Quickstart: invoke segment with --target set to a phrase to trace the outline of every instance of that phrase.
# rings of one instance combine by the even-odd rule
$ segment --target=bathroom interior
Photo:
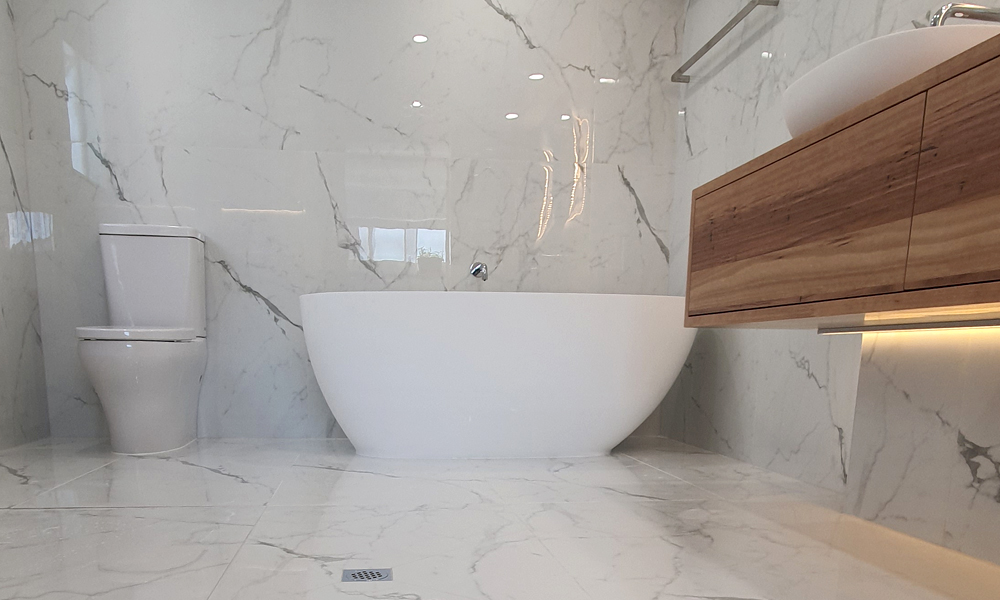
[[[902,0],[8,0],[0,22],[0,199],[0,301],[0,598],[227,599],[277,598],[687,600],[1000,599],[1000,92],[1000,7]]]

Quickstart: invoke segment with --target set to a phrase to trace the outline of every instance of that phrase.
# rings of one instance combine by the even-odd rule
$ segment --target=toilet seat
[[[192,328],[120,327],[80,327],[76,328],[77,339],[82,340],[125,341],[131,340],[136,341],[186,342],[196,339],[196,331]]]

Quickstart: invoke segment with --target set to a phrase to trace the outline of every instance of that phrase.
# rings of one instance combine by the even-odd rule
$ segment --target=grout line
[[[682,481],[694,487],[723,501],[732,503],[732,501],[727,499],[723,496],[715,492],[713,492],[683,478],[668,472],[633,456],[623,453],[625,455],[635,460],[656,470]]]
[[[549,556],[560,568],[567,577],[575,583],[583,594],[591,600],[597,600],[586,588],[580,580],[570,572],[568,568],[555,554],[536,529],[527,521],[529,520],[517,511],[511,509],[509,505],[504,507],[500,510],[502,515],[511,515],[521,523],[525,528],[531,539],[539,543]]]
[[[106,505],[88,505],[41,507],[19,505],[1,510],[5,510],[22,512],[43,511],[110,510],[136,510],[159,509],[204,509],[208,510],[225,509],[245,509],[266,508],[268,505],[256,504],[208,504],[198,505],[194,504],[172,505],[161,504],[153,505]]]
[[[112,464],[113,464],[119,460],[117,457],[104,464],[65,481],[50,488],[44,490],[36,494],[31,498],[9,508],[12,509],[17,509],[36,508],[34,507],[23,507],[25,503],[30,502],[42,495],[50,493],[57,489],[107,467]]]
[[[729,498],[719,493],[707,489],[695,483],[668,472],[633,456],[627,455],[631,458],[649,466],[654,469],[677,478],[714,497],[740,510],[746,510],[743,505],[752,500],[748,499],[743,499]],[[751,463],[709,451],[705,451],[711,454],[724,457],[755,468],[761,469]],[[799,483],[825,490],[822,486],[805,482],[799,481]],[[816,503],[809,499],[804,498],[800,498],[801,501],[815,505]],[[720,480],[719,483],[728,484],[736,484],[739,482],[729,482]],[[848,514],[839,509],[835,509],[835,513]],[[789,477],[778,473],[777,474],[785,477]],[[793,495],[792,492],[785,492]]]
[[[539,537],[533,532],[535,538],[548,553],[550,558],[559,566],[569,579],[573,581],[577,586],[586,596],[592,600],[597,600],[584,585],[568,568],[563,562],[557,558],[552,550],[545,540]]]
[[[267,505],[261,507],[260,513],[253,525],[249,527],[246,536],[231,558],[210,592],[205,598],[208,600],[214,595],[225,576],[234,562],[242,551],[250,537],[259,524],[267,510]]]
[[[627,453],[624,452],[620,455],[626,456],[631,459],[641,464],[651,468],[659,472],[663,473],[680,481],[688,482],[677,476],[655,466]]]
[[[107,442],[109,438],[55,438],[50,436],[38,440],[4,448],[0,452],[0,456],[4,456],[18,452],[27,452],[29,453],[50,451],[60,449],[59,447],[68,445],[72,443],[85,443],[91,446],[99,444],[103,442]]]
[[[278,492],[284,483],[284,479],[282,479],[274,489],[271,496],[263,502],[262,506],[266,508],[267,507],[271,506],[271,503],[277,495]]]

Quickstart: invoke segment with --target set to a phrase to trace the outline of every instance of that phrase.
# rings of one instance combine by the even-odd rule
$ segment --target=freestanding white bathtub
[[[307,348],[317,380],[333,414],[361,456],[389,458],[461,458],[568,457],[605,455],[649,416],[675,381],[692,345],[696,330],[683,328],[684,299],[677,297],[571,293],[403,292],[339,292],[302,295],[300,299]]]

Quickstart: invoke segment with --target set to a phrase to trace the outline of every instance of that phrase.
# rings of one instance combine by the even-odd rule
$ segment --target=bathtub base
[[[607,455],[652,413],[676,378],[693,343],[695,331],[683,328],[684,299],[678,297],[580,294],[452,292],[336,292],[301,296],[303,326],[315,376],[336,419],[361,456],[402,459],[585,457]]]

